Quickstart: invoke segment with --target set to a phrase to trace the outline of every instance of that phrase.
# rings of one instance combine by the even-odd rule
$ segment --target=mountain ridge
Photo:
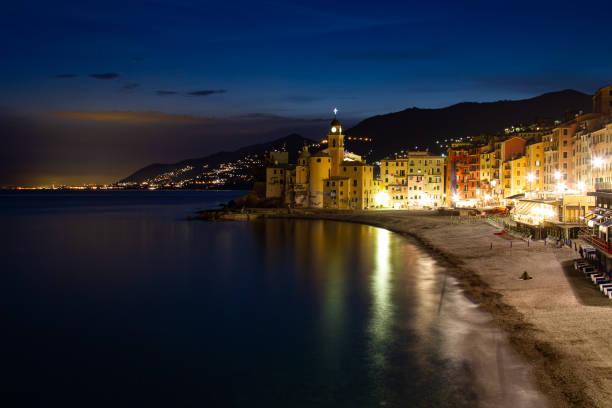
[[[347,150],[360,154],[370,160],[377,160],[390,154],[415,147],[432,151],[440,148],[435,141],[484,134],[499,134],[507,127],[514,125],[535,123],[538,119],[561,119],[569,113],[579,111],[590,112],[592,104],[592,96],[570,89],[566,89],[561,91],[548,92],[531,98],[515,100],[502,100],[491,102],[461,102],[441,108],[422,108],[414,107],[395,112],[369,117],[344,132],[348,137],[373,139],[371,143],[346,141]],[[246,157],[259,156],[267,151],[286,149],[289,153],[290,164],[297,161],[297,153],[303,144],[318,145],[316,141],[293,133],[287,136],[269,142],[250,145],[231,151],[222,151],[203,157],[187,159],[174,163],[154,163],[144,167],[119,182],[122,183],[139,183],[157,178],[172,182],[188,179],[194,179],[204,171],[210,172],[227,163],[240,161]],[[241,180],[246,177],[242,173]],[[185,170],[189,166],[194,168]]]
[[[373,138],[373,159],[378,159],[392,153],[416,146],[434,149],[436,140],[486,134],[498,134],[505,128],[513,125],[533,123],[541,118],[562,119],[566,113],[578,111],[591,112],[592,97],[576,90],[566,89],[561,91],[548,92],[531,98],[516,100],[502,100],[491,102],[461,102],[442,108],[422,108],[414,107],[391,113],[373,116],[365,119],[346,131],[347,136]],[[366,150],[360,149],[358,145],[354,150],[360,154],[367,154]],[[409,135],[396,135],[404,129],[408,129]]]

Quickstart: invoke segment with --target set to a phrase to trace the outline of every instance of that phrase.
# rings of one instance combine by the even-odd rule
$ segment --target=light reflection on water
[[[186,207],[156,209],[115,206],[109,211],[82,206],[79,212],[61,211],[0,217],[0,225],[10,238],[1,245],[9,274],[2,275],[1,286],[6,289],[0,305],[8,313],[3,360],[13,379],[0,386],[1,391],[28,388],[49,393],[64,390],[102,390],[106,393],[140,387],[179,391],[169,403],[181,405],[187,400],[200,404],[278,407],[336,407],[411,406],[416,407],[543,406],[542,400],[529,383],[526,368],[509,349],[503,335],[491,326],[489,317],[464,298],[452,277],[446,277],[436,262],[411,241],[389,231],[356,224],[316,221],[271,220],[248,223],[190,223],[177,220]],[[177,217],[166,216],[175,210]]]
[[[369,327],[369,331],[371,339],[370,350],[372,362],[376,370],[386,370],[386,350],[389,346],[392,315],[393,313],[390,295],[390,279],[391,267],[390,251],[391,247],[390,242],[390,232],[383,229],[375,229],[373,238],[375,247],[375,266],[371,277],[372,309]]]

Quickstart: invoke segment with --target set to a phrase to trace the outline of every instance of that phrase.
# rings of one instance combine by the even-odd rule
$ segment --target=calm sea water
[[[73,403],[113,406],[358,407],[540,407],[546,403],[532,387],[527,367],[511,352],[504,336],[490,325],[489,317],[464,298],[454,280],[411,240],[385,230],[361,225],[335,222],[277,220],[215,223],[183,221],[196,209],[209,208],[242,194],[238,192],[123,192],[49,193],[1,193],[2,269],[0,283],[3,324],[1,359],[6,378],[0,384],[0,391],[42,405]]]

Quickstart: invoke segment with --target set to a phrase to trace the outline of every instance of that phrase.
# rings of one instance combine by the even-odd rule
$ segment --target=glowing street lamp
[[[533,173],[529,173],[527,176],[527,179],[529,183],[529,191],[533,190],[532,189],[532,183],[535,179],[535,177]]]
[[[600,168],[603,166],[604,162],[604,161],[602,158],[598,157],[594,157],[593,160],[593,166],[596,168]]]
[[[558,171],[557,170],[554,174],[554,177],[558,182],[561,178],[561,173]]]
[[[583,181],[579,181],[577,184],[577,186],[578,190],[583,191],[587,190],[586,189],[586,185]]]

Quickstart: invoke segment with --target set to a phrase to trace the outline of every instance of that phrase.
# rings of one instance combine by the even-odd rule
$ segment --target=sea
[[[209,407],[543,407],[548,403],[535,387],[529,366],[514,353],[505,334],[493,325],[490,316],[464,296],[459,285],[429,253],[412,240],[387,230],[353,223],[311,220],[187,221],[185,217],[244,195],[244,191],[30,191],[0,193],[0,218],[1,244],[0,302],[2,321],[0,397],[30,406]]]

